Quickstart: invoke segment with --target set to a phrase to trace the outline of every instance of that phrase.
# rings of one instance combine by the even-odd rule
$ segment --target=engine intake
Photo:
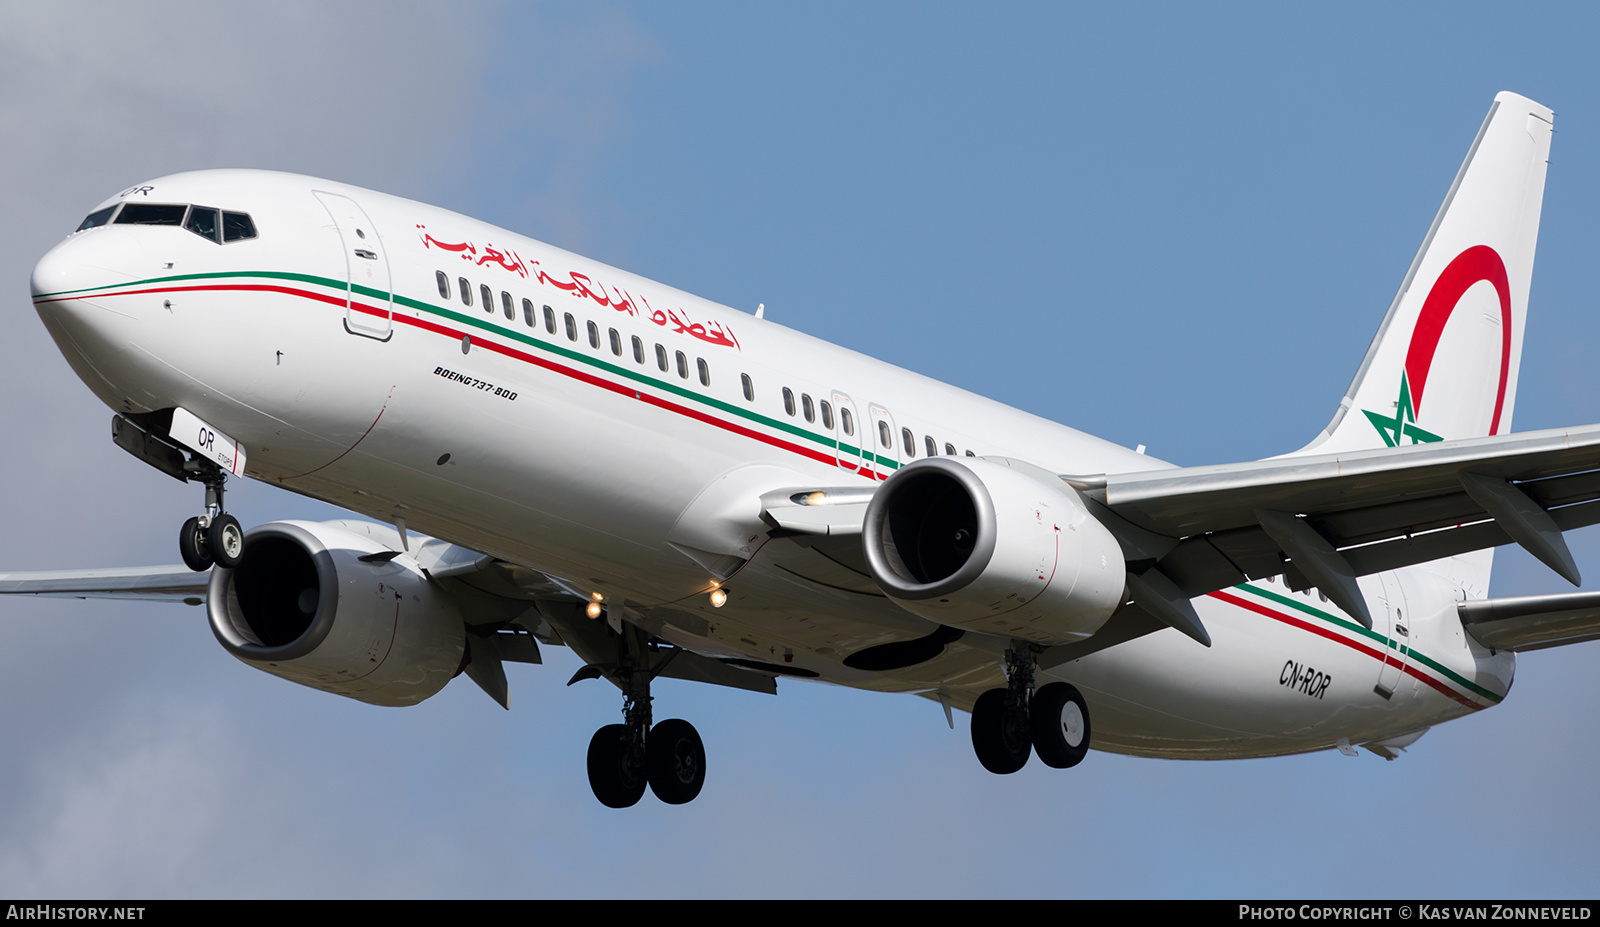
[[[208,589],[207,612],[214,634],[225,649],[241,661],[297,683],[377,705],[412,705],[437,693],[461,667],[466,646],[463,620],[454,603],[436,589],[411,558],[403,556],[364,561],[359,558],[389,549],[373,538],[336,525],[276,521],[247,531],[241,563],[234,569],[214,568]]]
[[[864,553],[876,581],[889,597],[911,612],[948,626],[1051,644],[1081,640],[1095,633],[1122,601],[1125,582],[1123,554],[1114,537],[1091,515],[1078,492],[1047,471],[1021,462],[995,458],[938,458],[921,459],[897,471],[879,488],[866,512],[863,533]]]

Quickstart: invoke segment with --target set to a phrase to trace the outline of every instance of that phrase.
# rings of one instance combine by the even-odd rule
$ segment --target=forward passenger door
[[[339,234],[346,271],[346,331],[387,342],[392,333],[392,280],[390,268],[380,237],[371,220],[354,200],[341,194],[314,190],[315,195],[331,216]]]

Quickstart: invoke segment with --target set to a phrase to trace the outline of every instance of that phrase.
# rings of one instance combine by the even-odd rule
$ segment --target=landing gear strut
[[[196,457],[185,465],[185,469],[195,474],[189,478],[201,481],[205,487],[205,514],[188,519],[180,529],[179,546],[184,563],[196,572],[203,572],[214,564],[226,568],[238,567],[243,552],[244,532],[238,520],[223,511],[225,473],[212,462]]]
[[[688,721],[670,718],[652,726],[648,640],[642,630],[625,624],[621,637],[616,675],[624,688],[624,723],[601,727],[591,739],[586,760],[591,789],[602,804],[614,808],[630,807],[641,799],[647,785],[664,804],[683,804],[693,800],[703,788],[705,773],[705,751],[698,733]]]
[[[980,695],[972,710],[971,734],[974,750],[982,766],[997,774],[1011,774],[1023,768],[1032,752],[1037,752],[1042,762],[1054,768],[1070,768],[1083,760],[1090,742],[1089,710],[1077,688],[1065,683],[1049,683],[1035,692],[1035,651],[1033,645],[1018,640],[1006,653],[1007,688],[989,690]]]

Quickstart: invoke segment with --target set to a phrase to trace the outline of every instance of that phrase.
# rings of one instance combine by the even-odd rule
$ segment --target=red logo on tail
[[[1446,323],[1465,292],[1479,281],[1489,281],[1496,290],[1500,303],[1502,338],[1497,395],[1489,431],[1491,435],[1498,433],[1508,381],[1511,359],[1512,321],[1508,277],[1503,261],[1494,249],[1484,244],[1463,250],[1439,275],[1420,311],[1406,358],[1404,371],[1409,385],[1413,409],[1420,414],[1427,377]]]

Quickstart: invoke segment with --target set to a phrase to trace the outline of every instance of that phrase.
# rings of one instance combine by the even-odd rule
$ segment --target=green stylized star
[[[1403,370],[1399,394],[1393,418],[1363,409],[1370,422],[1378,431],[1389,447],[1396,447],[1403,443],[1403,438],[1409,438],[1411,444],[1417,444],[1442,441],[1441,437],[1422,429],[1415,424],[1416,417],[1406,376]]]

